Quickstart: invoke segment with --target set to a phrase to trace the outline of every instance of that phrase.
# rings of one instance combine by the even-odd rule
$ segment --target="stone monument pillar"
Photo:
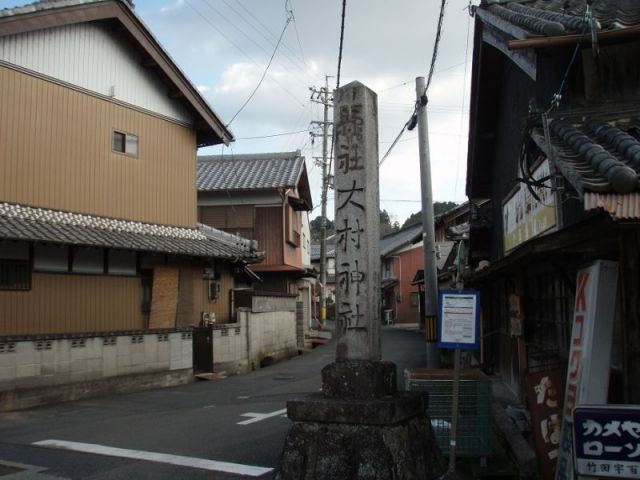
[[[397,392],[397,373],[394,363],[381,361],[378,146],[377,117],[377,95],[359,82],[352,82],[334,92],[335,178],[336,272],[336,360],[322,369],[322,393],[287,402],[288,417],[295,422],[288,433],[276,478],[280,480],[330,480],[345,479],[390,480],[435,478],[442,471],[443,463],[429,423],[425,416],[421,395]]]

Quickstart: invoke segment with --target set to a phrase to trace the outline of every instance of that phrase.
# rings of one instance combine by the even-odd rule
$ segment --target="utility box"
[[[481,371],[473,369],[461,370],[459,389],[459,409],[456,448],[456,455],[463,457],[488,457],[491,453],[492,421],[491,417],[492,407],[492,388],[490,379]],[[453,369],[405,369],[405,382],[406,390],[416,392],[423,392],[425,397],[425,407],[440,448],[443,453],[448,453],[451,427],[453,390]]]

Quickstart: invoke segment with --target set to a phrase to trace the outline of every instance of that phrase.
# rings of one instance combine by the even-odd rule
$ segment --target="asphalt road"
[[[284,415],[286,400],[320,390],[320,368],[334,360],[334,344],[329,344],[302,355],[247,374],[214,381],[203,381],[176,387],[67,403],[25,411],[0,414],[0,476],[9,479],[27,478],[136,479],[210,479],[271,478],[278,463],[284,439],[291,422]],[[399,386],[402,389],[404,368],[425,366],[425,345],[419,332],[383,326],[383,358],[395,362],[398,368]],[[251,467],[262,467],[267,470],[256,470]],[[2,476],[12,470],[18,473]]]

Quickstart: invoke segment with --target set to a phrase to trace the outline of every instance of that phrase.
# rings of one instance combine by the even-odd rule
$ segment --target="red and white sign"
[[[573,443],[572,432],[574,407],[579,404],[606,404],[607,400],[613,327],[615,312],[618,270],[616,262],[598,260],[593,265],[578,272],[576,286],[576,296],[564,401],[562,431],[558,461],[556,468],[556,480],[573,480]]]

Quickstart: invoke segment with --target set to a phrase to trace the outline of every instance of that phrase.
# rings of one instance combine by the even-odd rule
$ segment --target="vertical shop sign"
[[[604,404],[607,400],[609,377],[611,348],[617,289],[617,262],[598,260],[589,267],[579,271],[577,276],[575,306],[564,400],[561,443],[556,470],[556,480],[574,480],[573,461],[573,410],[579,404]]]

